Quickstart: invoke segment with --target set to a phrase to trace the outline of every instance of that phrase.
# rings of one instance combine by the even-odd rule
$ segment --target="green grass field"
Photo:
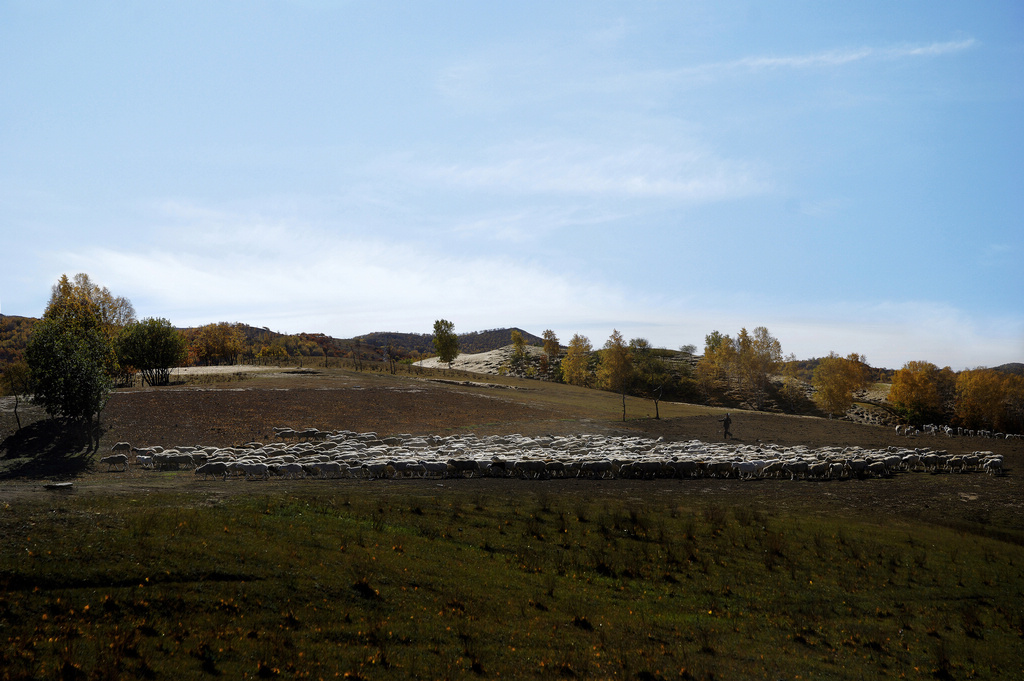
[[[705,504],[546,493],[542,485],[494,495],[459,487],[458,482],[431,486],[306,483],[279,491],[217,496],[208,490],[137,495],[72,494],[0,508],[0,678],[11,679],[176,678],[541,678],[706,679],[1024,678],[1024,547],[925,523],[822,515],[710,500]]]

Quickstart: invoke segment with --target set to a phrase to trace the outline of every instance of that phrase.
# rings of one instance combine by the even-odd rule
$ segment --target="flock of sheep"
[[[984,429],[969,429],[962,427],[955,428],[948,425],[941,425],[928,424],[919,429],[911,425],[896,425],[896,435],[908,436],[927,435],[935,436],[940,434],[949,437],[976,437],[1000,439],[1024,439],[1021,434],[1005,433]]]
[[[380,437],[375,433],[275,428],[277,442],[270,444],[253,442],[237,447],[137,448],[123,441],[112,446],[114,453],[99,460],[109,468],[127,471],[133,463],[137,468],[164,470],[191,469],[204,479],[334,478],[443,478],[485,476],[542,479],[561,477],[639,479],[705,477],[751,479],[758,478],[821,479],[887,477],[903,471],[1002,473],[1002,456],[980,451],[969,455],[953,455],[926,447],[915,448],[891,446],[880,451],[860,448],[719,444],[698,441],[674,442],[638,437],[589,435],[528,437],[520,435],[478,437],[473,435]]]

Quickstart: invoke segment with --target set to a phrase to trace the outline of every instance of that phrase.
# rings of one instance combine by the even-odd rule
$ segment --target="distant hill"
[[[1024,363],[1007,363],[994,368],[994,370],[1006,373],[1024,376]]]
[[[280,334],[265,327],[255,327],[242,323],[236,323],[247,343],[257,349],[264,344],[269,344],[279,339],[289,339],[285,345],[296,354],[321,354],[332,357],[352,357],[356,338],[337,338],[318,333]],[[358,337],[364,359],[369,359],[374,355],[383,356],[384,350],[390,345],[397,359],[433,354],[432,334],[424,333],[373,332]],[[32,329],[39,319],[6,315],[0,315],[0,367],[21,360]],[[460,353],[470,354],[491,351],[511,344],[511,331],[518,330],[529,345],[541,345],[544,339],[521,329],[503,328],[459,334]],[[187,334],[192,329],[178,328]]]
[[[32,329],[39,320],[34,318],[5,315],[0,314],[0,367],[21,360]]]
[[[364,347],[382,349],[390,345],[399,357],[408,357],[414,352],[421,354],[434,354],[433,334],[424,334],[389,332],[375,332],[358,336]],[[492,351],[510,344],[512,330],[520,331],[528,345],[538,345],[544,343],[542,338],[518,328],[504,328],[458,334],[460,353],[471,354]],[[351,343],[355,339],[346,339],[344,343]]]

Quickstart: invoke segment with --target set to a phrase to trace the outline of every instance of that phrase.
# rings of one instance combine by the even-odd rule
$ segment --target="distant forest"
[[[358,353],[363,360],[382,360],[390,345],[395,360],[415,360],[435,354],[430,333],[373,332],[353,338],[343,339],[315,333],[283,334],[241,323],[231,324],[243,337],[243,356],[254,357],[264,345],[277,345],[288,357],[323,356],[338,358],[352,358]],[[0,315],[0,369],[21,359],[33,327],[39,320],[35,318]],[[511,327],[458,334],[460,353],[470,354],[490,351],[510,345],[512,330],[519,331],[529,345],[543,346],[543,338],[518,328]],[[795,376],[809,383],[821,358],[795,361]],[[896,369],[870,367],[872,381],[889,383]],[[1024,375],[1024,363],[1009,363],[993,369],[1016,375]],[[197,329],[179,329],[189,335]]]
[[[321,356],[337,358],[352,358],[358,353],[362,360],[382,360],[389,347],[395,361],[417,359],[434,354],[431,334],[388,332],[374,332],[353,338],[341,339],[318,333],[284,334],[240,323],[230,325],[240,334],[242,341],[241,355],[248,359],[255,357],[264,346],[278,346],[288,357]],[[34,318],[0,315],[0,370],[6,365],[21,360],[33,327],[39,320]],[[459,334],[460,352],[468,354],[491,351],[511,344],[511,331],[518,330],[530,345],[543,345],[543,339],[522,329],[504,328]],[[195,337],[197,329],[182,329],[187,338]],[[193,353],[193,359],[199,363],[203,361]]]

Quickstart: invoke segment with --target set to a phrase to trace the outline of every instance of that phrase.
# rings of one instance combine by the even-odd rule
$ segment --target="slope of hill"
[[[1024,375],[1024,363],[1008,363],[993,368],[994,370],[1017,375]]]
[[[407,357],[414,351],[421,354],[433,354],[432,334],[403,333],[393,332],[374,332],[358,336],[364,346],[383,349],[390,344],[399,357]],[[519,331],[529,345],[543,344],[542,338],[518,328],[504,328],[458,334],[460,352],[470,354],[493,351],[510,344],[512,330]]]
[[[27,345],[29,336],[33,327],[40,320],[32,318],[4,315],[0,314],[0,367],[10,363],[16,362],[22,359],[24,350]]]

